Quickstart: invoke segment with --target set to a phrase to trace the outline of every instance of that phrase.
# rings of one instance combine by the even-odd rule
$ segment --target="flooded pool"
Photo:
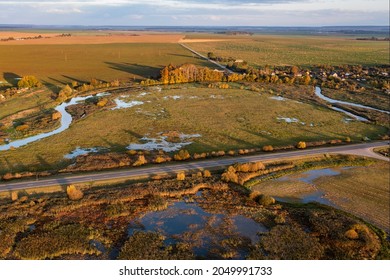
[[[207,212],[196,203],[187,203],[183,201],[172,203],[166,210],[155,212],[151,212],[138,219],[131,222],[128,228],[128,235],[130,236],[136,231],[153,231],[158,232],[166,236],[165,243],[169,245],[179,241],[190,242],[193,251],[197,256],[206,257],[215,246],[228,238],[239,236],[248,242],[254,244],[259,240],[258,232],[263,233],[269,231],[266,227],[258,223],[251,219],[241,215],[229,215],[221,213],[216,214]],[[236,255],[237,258],[243,258],[247,252],[241,252]]]
[[[314,187],[314,191],[298,196],[300,197],[280,196],[274,196],[275,199],[282,202],[297,203],[305,203],[316,202],[330,206],[336,207],[336,205],[326,198],[325,192],[317,189],[314,181],[319,178],[325,176],[336,176],[341,174],[341,170],[345,170],[351,167],[344,167],[339,169],[329,168],[320,169],[316,170],[311,170],[298,175],[296,174],[284,176],[275,180],[275,182],[288,181],[292,181],[297,180],[311,185]]]
[[[73,159],[77,157],[82,155],[86,155],[90,153],[95,153],[103,151],[108,151],[108,149],[103,147],[86,148],[82,148],[78,147],[76,149],[72,151],[68,154],[65,155],[64,158],[69,159]]]
[[[156,138],[144,137],[139,140],[145,143],[133,143],[126,147],[129,150],[146,150],[150,151],[155,150],[162,150],[166,152],[172,152],[177,151],[193,143],[192,141],[186,141],[189,139],[202,137],[200,134],[179,134],[178,139],[180,139],[180,142],[172,142],[168,141],[168,136],[159,136]]]

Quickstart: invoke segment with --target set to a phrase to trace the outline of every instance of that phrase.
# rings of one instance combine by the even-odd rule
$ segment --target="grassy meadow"
[[[163,132],[176,131],[187,134],[200,134],[202,137],[191,139],[194,143],[185,147],[191,152],[201,152],[260,147],[264,145],[294,145],[299,141],[310,141],[351,138],[353,140],[359,140],[363,137],[374,139],[380,134],[384,134],[387,130],[383,127],[357,122],[347,122],[343,114],[324,108],[287,99],[283,101],[273,99],[265,88],[263,93],[237,89],[213,89],[188,86],[175,89],[163,89],[160,93],[159,89],[147,88],[136,92],[132,91],[108,97],[112,99],[118,98],[124,101],[142,101],[144,104],[125,109],[115,110],[104,108],[72,124],[70,128],[64,132],[17,149],[1,152],[0,159],[1,172],[24,170],[34,166],[43,169],[62,166],[70,162],[64,160],[64,156],[77,148],[106,147],[113,151],[123,152],[130,143],[139,143],[143,136],[154,138]],[[296,118],[296,122],[288,123],[283,118]],[[290,90],[299,90],[292,86]]]
[[[288,176],[288,180],[281,180],[276,183],[273,180],[262,182],[252,187],[252,190],[273,196],[300,198],[309,195],[318,191],[324,192],[323,196],[337,206],[337,207],[355,215],[389,232],[390,232],[390,211],[388,182],[390,181],[389,167],[389,163],[383,162],[376,162],[375,164],[344,169],[336,169],[341,174],[332,176],[320,176],[311,184],[301,181],[303,175],[298,173],[293,175]]]
[[[374,65],[389,64],[388,42],[382,41],[361,41],[350,38],[321,36],[289,36],[265,35],[243,36],[193,35],[187,35],[188,43],[184,42],[197,51],[207,55],[208,52],[213,52],[216,56],[227,57],[246,60],[250,64],[254,66],[277,65],[285,65],[312,66],[318,64],[338,65],[347,64],[355,64]],[[196,42],[197,40],[208,39],[219,39],[222,41]]]

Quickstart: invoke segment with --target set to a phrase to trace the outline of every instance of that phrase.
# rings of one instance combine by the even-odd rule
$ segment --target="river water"
[[[329,103],[334,104],[340,104],[352,106],[354,107],[372,110],[388,114],[390,114],[390,112],[388,111],[382,110],[375,108],[359,104],[343,101],[332,99],[323,95],[320,87],[315,87],[315,92],[316,96]],[[355,118],[360,121],[367,121],[367,119],[361,117],[341,109],[340,108],[332,107],[332,109],[346,114]]]
[[[67,102],[62,103],[55,108],[55,110],[61,113],[60,127],[52,131],[36,135],[22,139],[16,140],[4,145],[0,145],[0,151],[7,150],[11,148],[18,148],[24,146],[28,144],[48,137],[53,135],[58,134],[68,129],[72,122],[72,116],[65,110],[69,106],[74,105],[87,99],[95,96],[100,97],[112,94],[107,92],[103,92],[96,95],[92,95],[81,97],[75,97],[71,99]],[[136,101],[132,101],[129,103],[127,103],[118,98],[114,100],[117,106],[112,109],[118,109],[129,108],[138,105],[142,105],[143,102]]]
[[[50,132],[43,133],[22,139],[13,141],[7,144],[0,146],[0,151],[8,150],[12,147],[17,148],[39,140],[62,132],[69,128],[72,121],[72,117],[65,109],[69,106],[74,105],[91,97],[92,95],[84,97],[76,97],[72,98],[69,102],[62,103],[55,108],[55,110],[61,113],[61,123],[60,127]]]

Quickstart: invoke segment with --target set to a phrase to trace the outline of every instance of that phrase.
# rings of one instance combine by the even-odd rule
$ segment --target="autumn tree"
[[[221,180],[225,181],[226,182],[231,182],[238,183],[238,175],[236,174],[236,170],[233,166],[229,166],[227,170],[221,175]]]
[[[190,155],[188,151],[186,150],[181,150],[176,154],[174,155],[174,159],[178,161],[181,161],[186,160],[190,158]]]
[[[69,185],[66,190],[68,197],[71,200],[80,200],[83,196],[83,192],[75,187],[74,185]]]
[[[177,175],[177,179],[178,181],[182,181],[185,180],[185,173],[183,172],[179,172]]]
[[[67,85],[63,88],[62,88],[57,97],[57,100],[60,101],[64,101],[68,99],[72,96],[73,90],[69,85]]]
[[[21,78],[21,79],[18,83],[18,87],[21,88],[26,88],[41,87],[42,85],[42,83],[34,76],[29,75]]]
[[[298,142],[296,147],[299,149],[305,149],[307,147],[306,142],[302,141]]]

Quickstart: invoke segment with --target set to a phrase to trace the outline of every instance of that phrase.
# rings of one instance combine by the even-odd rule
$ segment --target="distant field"
[[[101,44],[124,43],[175,43],[184,37],[184,35],[178,34],[171,34],[167,33],[161,34],[156,34],[148,32],[131,32],[127,31],[105,32],[80,32],[76,33],[69,31],[70,32],[52,33],[36,33],[8,32],[0,32],[0,39],[12,37],[19,40],[12,40],[0,42],[0,45],[53,45],[64,44],[68,45],[81,44]],[[45,38],[35,39],[30,39],[20,40],[21,38],[35,37],[40,35]],[[72,36],[57,36],[63,33],[70,34]]]
[[[148,78],[158,76],[161,68],[170,63],[179,65],[187,62],[203,66],[211,66],[205,61],[194,57],[192,53],[177,44],[167,43],[132,43],[72,45],[15,45],[11,46],[0,43],[0,77],[12,84],[17,84],[15,78],[25,75],[35,75],[47,85],[61,85],[72,80],[83,81],[88,81],[92,78],[95,78],[107,81],[118,79]]]
[[[282,36],[262,35],[246,36],[204,35],[187,35],[185,39],[189,39],[187,45],[204,54],[211,52],[218,56],[225,57],[232,57],[238,59],[244,59],[254,66],[259,65],[287,65],[310,66],[318,64],[328,64],[332,65],[351,64],[376,65],[381,64],[389,64],[389,43],[381,41],[359,41],[352,38],[309,36]],[[219,41],[195,43],[191,43],[192,40],[200,40],[202,39],[219,39],[224,41]]]
[[[120,97],[125,101],[141,101],[145,103],[128,109],[116,110],[104,109],[73,124],[69,129],[62,133],[11,151],[0,152],[0,172],[21,170],[33,165],[41,168],[48,168],[65,163],[63,157],[77,147],[88,148],[97,146],[106,147],[113,151],[123,151],[131,143],[139,143],[142,136],[157,137],[161,132],[176,131],[187,134],[200,134],[201,137],[192,139],[193,143],[185,148],[192,152],[202,152],[246,148],[261,147],[267,144],[276,145],[295,144],[300,140],[308,141],[352,138],[357,141],[366,136],[372,139],[386,132],[386,128],[357,122],[346,122],[343,114],[319,107],[290,100],[282,101],[271,99],[272,95],[245,90],[233,89],[226,90],[189,87],[188,88],[164,90],[160,93],[151,89],[146,89],[150,94],[140,95],[143,91],[135,93],[129,93],[127,97]],[[277,118],[297,118],[297,123],[288,123],[283,119]],[[290,88],[295,91],[300,90],[295,87]]]

